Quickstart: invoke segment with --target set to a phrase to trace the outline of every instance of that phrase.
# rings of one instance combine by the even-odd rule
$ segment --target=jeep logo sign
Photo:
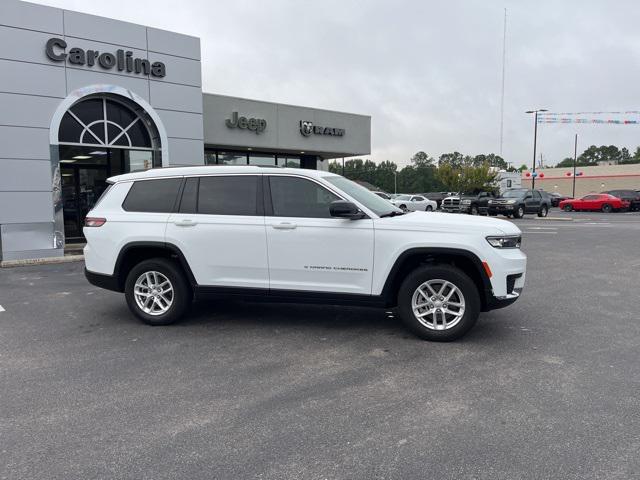
[[[300,121],[300,131],[303,136],[308,137],[313,134],[317,135],[340,136],[344,136],[346,129],[329,127],[319,126],[314,125],[312,121]]]
[[[46,43],[45,52],[48,58],[57,62],[62,62],[66,60],[73,65],[84,65],[91,67],[97,64],[104,69],[109,70],[115,68],[119,71],[125,71],[131,73],[150,75],[156,77],[165,77],[166,73],[166,68],[163,62],[151,62],[147,59],[133,58],[133,52],[118,49],[115,54],[107,52],[100,53],[98,50],[84,50],[80,48],[71,48],[66,54],[67,42],[59,38],[51,38]]]
[[[267,126],[267,122],[265,119],[251,118],[247,118],[243,116],[239,117],[237,112],[233,112],[231,117],[225,121],[227,127],[230,128],[249,129],[247,130],[253,131],[257,134],[261,133],[265,130]]]

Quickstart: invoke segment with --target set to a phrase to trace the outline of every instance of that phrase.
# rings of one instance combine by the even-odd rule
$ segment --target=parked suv
[[[474,215],[483,214],[487,214],[488,210],[488,202],[495,197],[494,193],[489,191],[481,191],[474,193],[463,193],[458,195],[450,196],[444,199],[442,205],[442,210],[451,213],[468,213]]]
[[[86,275],[91,284],[124,293],[131,312],[150,325],[165,325],[177,321],[187,310],[195,297],[203,295],[284,302],[369,305],[387,308],[397,306],[400,317],[413,332],[424,339],[443,341],[459,338],[475,324],[480,312],[503,307],[515,302],[524,286],[526,257],[520,250],[521,232],[514,224],[501,220],[419,212],[406,213],[356,183],[328,172],[293,169],[203,166],[156,169],[109,178],[109,188],[86,219],[84,231],[87,242],[85,249]]]
[[[549,196],[545,192],[541,192],[537,190],[517,189],[512,189],[505,192],[499,197],[488,202],[488,211],[489,215],[494,216],[500,214],[507,216],[512,216],[515,218],[521,218],[527,213],[534,213],[541,217],[546,217],[551,207],[551,201]]]

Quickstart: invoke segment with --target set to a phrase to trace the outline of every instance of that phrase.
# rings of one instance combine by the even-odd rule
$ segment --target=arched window
[[[91,145],[107,147],[143,149],[156,149],[159,145],[158,135],[151,120],[142,109],[138,109],[107,96],[102,96],[85,99],[72,106],[64,115],[60,124],[58,141],[62,144],[83,145]]]

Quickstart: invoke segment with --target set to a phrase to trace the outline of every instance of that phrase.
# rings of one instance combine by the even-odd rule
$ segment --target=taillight
[[[107,220],[105,219],[107,218],[90,217],[86,217],[85,220],[84,226],[87,227],[99,227],[105,224]]]

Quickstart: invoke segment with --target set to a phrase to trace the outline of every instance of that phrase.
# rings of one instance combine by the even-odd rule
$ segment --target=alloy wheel
[[[155,271],[149,271],[140,275],[136,281],[134,287],[134,296],[137,306],[144,312],[150,315],[156,316],[164,314],[171,308],[174,298],[174,292],[173,287],[169,279],[162,273]]]
[[[450,329],[456,326],[463,318],[465,311],[465,300],[461,291],[456,285],[449,281],[441,279],[433,279],[425,282],[418,286],[412,297],[412,310],[417,320],[428,329],[441,331]]]

